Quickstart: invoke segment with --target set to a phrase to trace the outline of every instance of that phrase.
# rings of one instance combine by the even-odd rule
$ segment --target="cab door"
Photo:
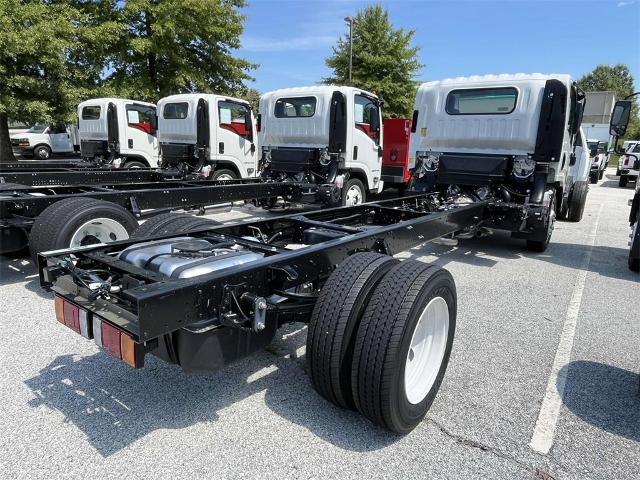
[[[369,189],[377,188],[377,182],[374,182],[374,178],[380,179],[382,158],[381,155],[382,136],[380,110],[378,101],[374,98],[361,93],[355,93],[353,107],[354,114],[353,147],[351,154],[352,163],[348,168],[357,168],[361,169],[367,173],[367,185]]]
[[[217,120],[214,150],[217,162],[228,162],[234,164],[242,177],[255,176],[257,167],[257,151],[255,144],[256,133],[250,104],[228,99],[218,99],[217,104]]]
[[[121,153],[128,155],[137,155],[146,159],[155,168],[158,157],[158,152],[156,108],[152,106],[134,103],[126,105],[126,117],[127,121],[126,136],[127,145],[121,145]]]
[[[73,151],[73,146],[70,133],[67,127],[63,125],[53,125],[49,127],[49,142],[54,153],[65,153]]]

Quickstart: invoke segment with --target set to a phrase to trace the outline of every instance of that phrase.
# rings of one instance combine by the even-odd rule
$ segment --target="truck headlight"
[[[518,178],[526,178],[533,174],[536,164],[535,160],[526,156],[516,156],[513,163],[513,175]]]
[[[429,172],[433,172],[438,169],[439,159],[439,154],[436,154],[425,151],[416,151],[416,160],[420,163],[422,171]]]

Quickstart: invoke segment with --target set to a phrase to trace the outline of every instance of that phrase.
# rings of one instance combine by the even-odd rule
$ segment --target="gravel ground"
[[[215,478],[636,478],[640,467],[640,406],[638,394],[639,312],[629,303],[640,298],[639,276],[626,269],[629,200],[633,189],[619,189],[612,170],[598,186],[591,186],[584,218],[581,223],[557,223],[550,248],[543,255],[525,252],[522,243],[500,233],[484,239],[461,241],[457,247],[428,244],[398,256],[441,264],[451,271],[457,283],[459,304],[458,327],[451,362],[441,390],[425,421],[406,437],[396,437],[371,425],[358,414],[337,409],[319,397],[311,387],[304,366],[305,329],[300,325],[289,326],[268,349],[218,373],[206,376],[191,376],[150,356],[144,369],[133,371],[55,321],[51,295],[39,289],[34,269],[26,258],[0,258],[0,330],[1,374],[0,471],[1,478],[77,478],[81,477],[178,478],[205,476]],[[591,248],[570,363],[562,369],[568,381],[552,446],[548,455],[537,454],[529,445],[546,390],[572,293],[585,258]],[[211,216],[219,220],[241,220],[261,212],[243,207]],[[597,225],[593,247],[589,235]]]

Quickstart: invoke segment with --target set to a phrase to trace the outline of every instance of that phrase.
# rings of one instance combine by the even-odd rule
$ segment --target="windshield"
[[[37,125],[33,125],[30,129],[28,129],[26,133],[35,133],[39,134],[43,133],[47,129],[49,125],[45,124],[35,124]]]
[[[634,153],[640,153],[640,143],[638,143],[634,145],[631,145],[627,152]]]
[[[591,150],[597,150],[598,144],[598,142],[588,142],[588,148]]]

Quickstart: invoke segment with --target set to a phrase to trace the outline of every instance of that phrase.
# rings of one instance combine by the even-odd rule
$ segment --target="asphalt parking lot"
[[[175,478],[193,477],[226,478],[638,478],[640,467],[640,398],[638,391],[640,364],[640,277],[627,269],[628,205],[633,189],[620,189],[610,168],[604,181],[591,186],[584,218],[580,223],[557,223],[550,248],[543,254],[526,253],[522,243],[500,233],[482,239],[461,241],[456,247],[429,243],[398,256],[439,264],[451,270],[458,287],[458,324],[451,361],[442,387],[425,421],[409,435],[400,438],[375,427],[358,414],[333,407],[314,392],[305,371],[305,329],[300,325],[288,327],[268,349],[217,374],[190,377],[175,367],[149,356],[144,369],[132,370],[55,321],[51,294],[40,290],[33,266],[24,258],[0,258],[0,371],[1,375],[0,476],[6,478],[126,477]],[[240,208],[211,217],[226,220],[250,218],[257,210]]]

